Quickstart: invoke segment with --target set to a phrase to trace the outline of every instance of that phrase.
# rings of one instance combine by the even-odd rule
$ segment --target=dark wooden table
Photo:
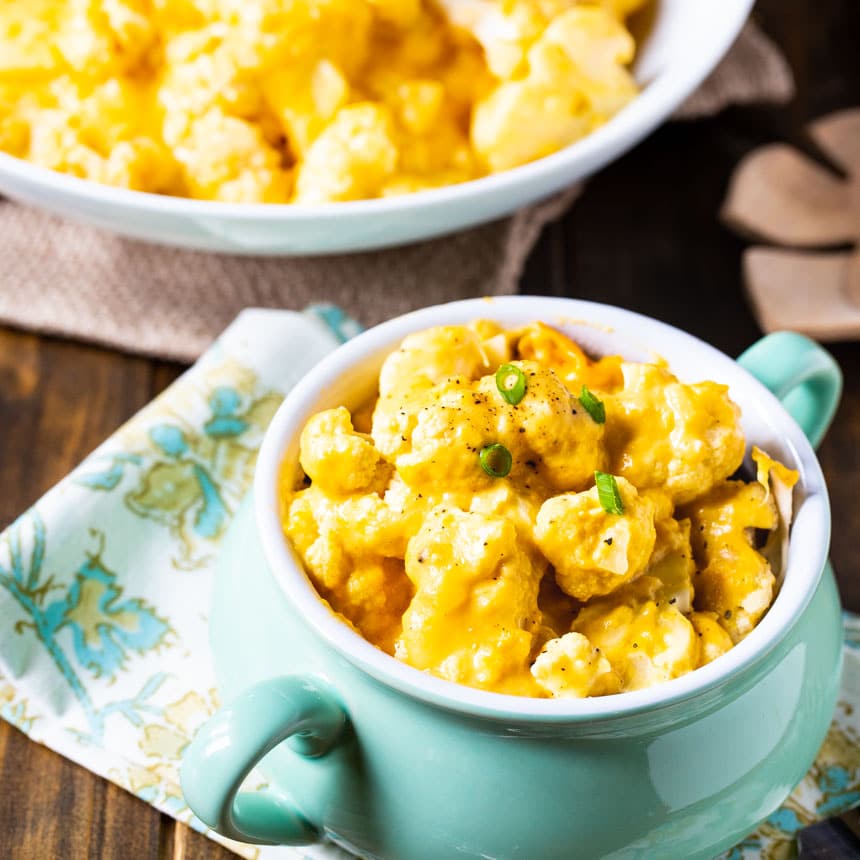
[[[756,145],[776,138],[802,143],[803,122],[833,109],[860,104],[860,54],[855,43],[860,27],[860,7],[852,0],[761,0],[757,16],[787,54],[798,80],[798,96],[788,108],[735,108],[705,122],[669,125],[595,179],[569,215],[547,231],[528,263],[522,291],[596,299],[640,311],[691,331],[732,355],[740,352],[760,335],[745,302],[739,277],[743,241],[723,229],[715,218],[731,171],[741,155]],[[177,376],[181,367],[60,340],[0,329],[0,528],[39,497],[87,453]],[[88,858],[229,858],[229,853],[118,788],[29,740],[6,724],[0,722],[0,857],[40,860]],[[846,607],[860,611],[860,507],[857,503],[860,464],[860,344],[846,343],[831,347],[847,378],[845,398],[820,454],[832,495],[834,522],[832,554]]]

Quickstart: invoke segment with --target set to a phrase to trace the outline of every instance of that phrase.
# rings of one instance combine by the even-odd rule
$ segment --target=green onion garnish
[[[607,513],[616,514],[621,514],[625,511],[616,479],[613,475],[605,473],[599,471],[595,471],[595,481],[598,492],[599,501],[602,507]]]
[[[497,478],[502,478],[507,476],[510,472],[512,465],[512,456],[509,450],[501,444],[495,443],[484,447],[480,452],[479,457],[480,465],[485,472],[492,477]]]
[[[592,418],[598,424],[604,424],[606,419],[604,403],[589,390],[584,384],[580,391],[579,399],[583,406]]]
[[[525,375],[517,366],[510,364],[505,364],[499,367],[495,377],[498,390],[504,399],[511,405],[517,405],[525,395],[527,387],[527,380]]]

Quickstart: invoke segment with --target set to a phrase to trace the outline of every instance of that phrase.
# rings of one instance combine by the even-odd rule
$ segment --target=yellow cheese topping
[[[464,181],[522,164],[562,148],[606,122],[637,94],[629,68],[636,47],[624,21],[644,0],[225,0],[0,0],[0,150],[67,174],[136,190],[228,202],[319,203],[396,195]]]
[[[753,629],[773,601],[790,518],[791,488],[799,476],[756,448],[757,481],[734,478],[745,452],[739,409],[717,382],[682,383],[664,365],[627,362],[617,355],[593,360],[562,333],[540,322],[509,332],[488,321],[466,325],[438,327],[411,335],[387,357],[379,374],[378,397],[351,413],[344,407],[322,411],[308,420],[300,440],[301,481],[285,471],[281,488],[284,527],[322,598],[367,640],[410,665],[447,680],[490,691],[537,697],[578,698],[641,689],[681,676],[722,656]],[[504,365],[502,375],[525,381],[525,394],[506,398],[495,373]],[[486,470],[481,455],[491,445],[503,447],[511,462]],[[763,531],[772,537],[762,546],[754,537]]]

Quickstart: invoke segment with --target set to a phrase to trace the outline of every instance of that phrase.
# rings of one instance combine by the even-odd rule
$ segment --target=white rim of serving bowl
[[[759,661],[777,645],[809,603],[823,572],[829,546],[830,525],[829,504],[824,480],[815,453],[800,427],[766,388],[728,356],[691,335],[659,321],[611,306],[577,300],[543,297],[513,296],[462,301],[416,311],[375,327],[347,342],[321,361],[291,391],[273,419],[262,443],[254,480],[255,514],[260,538],[272,573],[287,597],[316,633],[354,665],[389,687],[445,709],[493,718],[555,722],[616,718],[676,702],[718,687]],[[319,597],[282,530],[278,492],[279,477],[288,443],[298,437],[307,419],[317,410],[321,393],[350,368],[381,351],[394,349],[407,334],[438,325],[465,323],[479,318],[517,321],[576,322],[620,333],[635,347],[656,351],[673,339],[706,359],[716,381],[743,386],[751,396],[745,397],[778,433],[801,475],[799,485],[802,499],[793,522],[785,582],[767,613],[750,634],[719,659],[678,678],[646,689],[587,699],[539,699],[487,692],[444,680],[414,668],[377,649],[335,616]]]
[[[755,0],[737,0],[734,10],[735,16],[719,35],[686,66],[661,72],[624,108],[601,127],[559,151],[521,166],[466,182],[389,198],[317,204],[237,203],[191,199],[112,187],[38,166],[0,151],[0,171],[23,178],[32,186],[143,212],[206,218],[210,217],[241,220],[245,218],[291,222],[311,219],[364,218],[373,215],[395,215],[459,202],[462,197],[478,196],[486,192],[502,193],[525,186],[548,186],[556,173],[564,173],[565,166],[580,160],[602,166],[646,136],[682,103],[715,67],[731,46],[749,15]]]

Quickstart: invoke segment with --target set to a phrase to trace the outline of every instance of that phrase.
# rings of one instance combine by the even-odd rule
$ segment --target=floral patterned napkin
[[[336,308],[321,305],[303,313],[252,309],[242,313],[198,362],[0,535],[0,715],[39,742],[120,785],[170,815],[206,830],[186,806],[177,782],[180,756],[196,729],[218,706],[208,646],[207,616],[214,561],[220,541],[251,482],[256,453],[266,427],[285,392],[313,363],[357,331],[357,325]],[[796,829],[860,801],[860,620],[847,616],[843,697],[816,764],[786,804],[753,835],[724,856],[736,860],[789,857]],[[226,842],[236,853],[265,860],[334,860],[347,855],[327,843],[303,848],[259,848]]]

